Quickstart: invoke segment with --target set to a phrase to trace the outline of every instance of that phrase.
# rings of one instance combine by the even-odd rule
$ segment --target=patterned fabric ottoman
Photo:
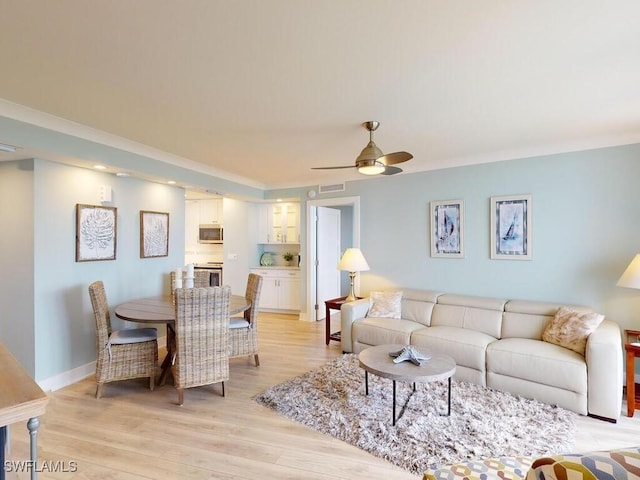
[[[516,457],[502,457],[464,462],[457,464],[441,467],[437,469],[425,472],[423,476],[423,480],[521,480],[525,478],[533,460],[531,457],[518,456]]]
[[[559,455],[538,458],[533,463],[527,475],[526,480],[635,480],[640,479],[640,447],[635,447],[601,452],[592,452],[585,454],[575,454]]]

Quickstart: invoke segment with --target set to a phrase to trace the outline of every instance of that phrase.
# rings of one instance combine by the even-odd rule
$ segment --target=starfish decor
[[[421,366],[429,360],[430,356],[419,351],[413,346],[407,345],[400,350],[396,351],[389,352],[389,356],[394,357],[393,363],[399,363],[405,361],[409,361],[418,366]]]

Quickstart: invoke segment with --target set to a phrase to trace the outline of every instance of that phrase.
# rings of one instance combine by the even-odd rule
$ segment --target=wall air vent
[[[345,191],[345,183],[338,183],[340,184],[319,185],[318,188],[318,192],[321,193],[327,193],[340,192]]]

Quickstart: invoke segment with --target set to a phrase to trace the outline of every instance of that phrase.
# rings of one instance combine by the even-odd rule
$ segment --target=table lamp
[[[618,281],[616,285],[629,288],[640,289],[640,254],[636,254],[636,255],[626,269]]]
[[[362,253],[359,248],[348,248],[344,253],[338,265],[338,269],[342,271],[348,271],[350,280],[350,291],[345,300],[347,302],[355,301],[357,298],[354,292],[354,281],[356,273],[360,271],[367,271],[370,269]]]

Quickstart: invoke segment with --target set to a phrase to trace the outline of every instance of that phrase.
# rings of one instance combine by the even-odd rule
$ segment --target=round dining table
[[[116,317],[128,321],[139,323],[163,323],[167,325],[167,353],[161,365],[161,373],[158,381],[158,385],[163,385],[170,370],[175,346],[175,332],[174,328],[175,318],[175,306],[172,295],[164,295],[130,300],[116,306],[114,310]],[[249,309],[251,305],[250,300],[240,295],[231,295],[229,315],[233,315]]]

